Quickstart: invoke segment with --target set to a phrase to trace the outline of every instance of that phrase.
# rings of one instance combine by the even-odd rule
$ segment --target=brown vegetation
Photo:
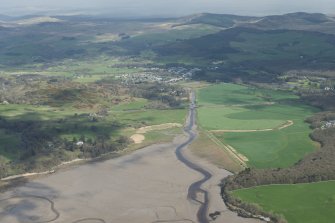
[[[242,170],[244,168],[243,167],[236,159],[232,158],[230,153],[226,150],[222,148],[217,144],[210,139],[202,130],[195,142],[190,145],[190,150],[196,155],[205,159],[219,167],[230,171],[231,172],[236,173]]]

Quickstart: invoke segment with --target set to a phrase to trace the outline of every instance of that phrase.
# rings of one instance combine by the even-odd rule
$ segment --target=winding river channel
[[[195,126],[196,116],[195,95],[193,91],[191,94],[191,102],[189,112],[189,117],[188,117],[184,131],[188,134],[189,138],[186,142],[178,146],[176,150],[176,154],[179,160],[187,166],[193,170],[198,172],[203,175],[202,179],[191,184],[188,190],[188,199],[198,202],[200,205],[199,209],[197,213],[197,218],[200,223],[209,223],[207,215],[209,202],[208,193],[209,192],[201,188],[201,186],[212,177],[212,174],[186,157],[183,153],[183,149],[186,149],[188,145],[194,141],[196,137]],[[203,196],[204,200],[200,202],[197,198],[200,192]]]
[[[197,136],[196,127],[196,116],[195,95],[192,94],[188,118],[185,124],[184,133],[178,136],[170,143],[152,145],[124,156],[117,158],[99,162],[93,162],[81,165],[68,167],[51,174],[37,177],[20,186],[14,187],[0,194],[0,223],[45,223],[49,222],[62,223],[133,223],[175,222],[186,223],[193,222],[206,223],[210,222],[231,223],[250,223],[259,222],[258,220],[241,218],[226,208],[220,196],[220,189],[218,185],[223,177],[230,175],[228,171],[219,168],[195,156],[187,149]],[[216,220],[209,219],[209,213],[220,212]]]

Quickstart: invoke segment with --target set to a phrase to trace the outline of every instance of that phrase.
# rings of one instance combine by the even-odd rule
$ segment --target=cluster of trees
[[[325,129],[315,129],[311,135],[311,138],[321,144],[321,149],[306,156],[291,167],[282,169],[283,168],[271,169],[252,169],[248,168],[236,175],[228,177],[224,182],[224,187],[231,190],[242,188],[247,188],[255,186],[271,184],[281,184],[304,183],[315,182],[335,179],[335,163],[333,162],[335,158],[335,127]],[[310,119],[307,121],[314,121],[310,124],[313,126],[320,126],[319,122],[324,119],[319,117],[333,117],[335,113],[330,112],[328,113],[321,113]]]
[[[243,188],[248,188],[262,185],[277,184],[286,184],[307,183],[330,180],[335,180],[335,165],[334,161],[335,157],[335,128],[322,129],[318,128],[313,131],[311,138],[321,144],[321,149],[308,155],[291,167],[283,169],[279,168],[275,169],[256,169],[248,168],[236,175],[230,176],[222,181],[221,193],[225,202],[254,214],[262,213],[261,210],[253,205],[249,205],[245,204],[235,197],[231,195],[230,191]],[[312,117],[307,120],[314,127],[319,127],[321,122],[329,120],[335,117],[335,112],[323,112]],[[284,222],[280,216],[276,216],[265,214],[265,216],[269,216],[275,222]]]
[[[17,121],[13,120],[9,121],[1,116],[0,119],[0,128],[3,129],[8,133],[16,134],[20,136],[20,146],[21,160],[28,157],[33,156],[44,151],[56,142],[56,137],[50,132],[44,130],[41,123],[38,121]]]
[[[330,91],[332,92],[305,92],[300,94],[303,101],[316,107],[318,107],[324,110],[328,110],[335,109],[335,91]]]
[[[105,80],[95,83],[82,84],[71,81],[71,78],[78,78],[77,74],[72,77],[54,77],[39,75],[35,75],[23,74],[25,75],[9,76],[11,77],[0,78],[0,104],[4,102],[11,104],[49,105],[55,107],[60,107],[67,103],[72,104],[89,107],[93,107],[98,102],[102,99],[106,102],[114,103],[114,100],[124,93],[119,83],[110,83]],[[86,75],[81,73],[80,77]]]
[[[177,108],[181,106],[182,104],[182,98],[187,96],[187,92],[182,88],[174,85],[160,84],[154,83],[156,84],[146,84],[138,85],[135,87],[130,87],[130,91],[133,96],[145,98],[152,101],[157,101],[163,103],[162,108],[165,108],[164,104],[171,108]]]
[[[235,206],[240,207],[254,213],[253,208],[248,207],[235,197],[231,196],[230,191],[243,188],[248,188],[256,186],[274,184],[286,184],[307,183],[331,180],[335,180],[335,161],[334,163],[335,155],[335,127],[324,129],[317,128],[313,132],[310,137],[321,144],[321,148],[315,152],[308,155],[291,167],[282,169],[283,168],[269,169],[254,169],[248,168],[236,175],[230,176],[222,181],[222,195],[225,201]],[[319,127],[321,122],[335,118],[335,112],[322,112],[306,120],[311,124],[312,127]],[[277,223],[281,221],[273,221]]]
[[[105,132],[104,129],[100,129],[99,125],[95,122],[87,128],[96,136],[92,138],[88,138],[83,135],[78,139],[68,140],[60,137],[61,133],[66,130],[71,132],[82,130],[81,125],[75,122],[71,124],[63,123],[61,119],[56,122],[40,121],[26,120],[9,120],[0,116],[0,129],[4,129],[6,133],[17,137],[20,143],[16,147],[11,149],[12,153],[15,149],[18,155],[18,159],[8,163],[0,162],[0,177],[4,177],[12,173],[19,173],[34,170],[38,167],[40,169],[47,168],[58,164],[71,158],[67,157],[69,154],[68,150],[75,153],[70,153],[80,158],[93,158],[111,152],[120,150],[126,148],[132,141],[127,137],[123,136],[111,138],[109,133]],[[43,157],[47,158],[54,157],[52,162],[42,163],[44,159],[40,162],[38,157]],[[120,128],[120,123],[111,123],[110,130]],[[71,121],[74,121],[80,117],[75,115]],[[57,127],[58,123],[64,129]]]
[[[111,139],[110,135],[106,134],[101,134],[97,135],[96,139],[86,138],[83,134],[79,139],[79,141],[75,136],[72,141],[66,140],[65,139],[63,145],[65,150],[66,149],[72,151],[79,150],[80,152],[79,156],[82,158],[94,158],[107,153],[124,149],[125,148],[131,143],[131,141],[128,137],[122,136],[119,137],[113,140]],[[83,144],[78,144],[78,142],[80,142]]]

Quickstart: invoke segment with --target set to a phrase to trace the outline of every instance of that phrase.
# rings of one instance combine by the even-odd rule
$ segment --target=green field
[[[292,165],[300,159],[306,154],[314,150],[315,146],[313,142],[309,137],[310,130],[308,124],[303,121],[317,110],[297,102],[297,97],[288,92],[260,89],[238,85],[228,84],[220,84],[201,89],[198,93],[198,102],[199,106],[198,113],[199,122],[202,127],[207,130],[263,130],[267,129],[271,131],[243,132],[214,132],[215,136],[224,143],[232,146],[240,153],[248,158],[248,165],[256,168],[285,167]],[[281,129],[278,128],[289,121],[293,121],[294,125]]]
[[[265,210],[274,212],[278,214],[283,214],[289,223],[329,223],[334,221],[330,219],[335,219],[335,184],[334,180],[329,182],[325,182],[305,184],[287,185],[275,185],[263,186],[252,188],[238,190],[231,192],[242,200],[251,203],[255,203],[261,206]]]
[[[262,116],[262,113],[256,113],[252,110],[239,107],[230,107],[216,106],[214,107],[207,107],[199,108],[199,114],[198,116],[202,127],[208,130],[241,130],[262,129],[273,128],[285,123],[285,119],[267,119]]]
[[[273,111],[275,111],[279,108],[272,109],[271,103],[279,102],[283,100],[296,99],[297,97],[286,92],[265,90],[231,84],[221,84],[217,85],[213,85],[209,87],[201,89],[198,93],[198,102],[199,106],[198,113],[200,125],[208,130],[245,130],[260,129],[275,128],[289,120],[286,115],[279,115],[273,116]]]
[[[117,120],[124,124],[125,125],[135,125],[135,123],[148,126],[151,125],[156,125],[166,123],[178,123],[183,124],[186,117],[187,111],[186,109],[172,109],[168,110],[144,110],[127,112],[119,113],[120,112],[113,113],[112,111],[111,117],[110,115],[111,120]]]
[[[206,88],[201,89],[198,93],[198,101],[200,105],[209,105],[213,104],[220,105],[246,105],[276,101],[287,99],[297,99],[298,97],[288,92],[282,91],[278,91],[263,89],[259,89],[255,87],[250,87],[239,85],[225,83],[227,84],[218,84],[210,86]]]
[[[293,121],[293,125],[284,129],[262,132],[232,133],[216,134],[217,137],[224,142],[231,145],[243,154],[249,158],[249,165],[257,168],[278,167],[286,167],[291,165],[300,159],[305,154],[314,150],[315,147],[312,141],[309,137],[310,130],[307,123],[304,122],[304,119],[312,115],[312,111],[308,107],[301,105],[292,106],[286,105],[272,105],[257,109],[250,110],[244,114],[236,114],[240,122],[243,117],[254,118],[258,115],[263,118],[289,120]]]

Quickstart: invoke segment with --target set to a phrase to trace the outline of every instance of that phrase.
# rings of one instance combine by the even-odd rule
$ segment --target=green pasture
[[[306,184],[284,185],[277,185],[261,186],[253,188],[237,190],[232,192],[234,196],[238,197],[245,202],[257,204],[266,211],[271,211],[275,213],[284,215],[289,223],[330,223],[335,217],[335,181],[330,181],[328,182],[323,182]]]
[[[246,109],[241,107],[219,107],[200,107],[198,110],[198,117],[200,121],[202,127],[208,130],[239,130],[262,129],[273,128],[285,123],[285,119],[269,119],[263,118],[261,112],[257,113],[253,110]],[[251,117],[247,116],[251,114]]]
[[[270,102],[278,101],[286,99],[297,99],[298,97],[288,92],[283,91],[279,91],[264,89],[260,89],[256,87],[251,86],[247,86],[225,83],[221,84],[216,84],[202,89],[198,91],[198,95],[197,100],[199,105],[226,105],[224,106],[233,105],[249,105]]]
[[[291,120],[294,124],[286,128],[280,130],[276,129],[272,131],[260,132],[234,133],[216,134],[217,138],[230,145],[249,158],[248,165],[259,168],[278,167],[286,167],[292,165],[300,159],[306,154],[315,150],[315,146],[313,142],[309,137],[311,131],[307,123],[304,122],[305,119],[313,114],[313,110],[309,107],[298,104],[294,106],[290,105],[277,105],[267,106],[258,110],[251,110],[247,116],[247,117],[256,119],[258,117],[251,114],[259,114],[262,119],[260,120],[273,119]],[[243,114],[235,114],[234,118],[238,116],[239,120],[243,120]]]
[[[62,107],[40,106],[29,105],[23,104],[10,104],[8,105],[0,105],[0,116],[4,117],[8,119],[19,119],[23,121],[31,120],[35,121],[39,120],[42,121],[54,120],[58,119],[65,118],[72,116],[75,114],[86,114],[93,111],[89,109],[77,109],[71,106],[66,105]]]
[[[187,110],[185,109],[177,109],[159,110],[155,110],[152,109],[148,110],[140,110],[120,112],[112,112],[109,116],[108,120],[116,120],[125,125],[134,126],[132,127],[146,126],[162,124],[167,123],[178,123],[183,124],[185,120],[187,114]]]
[[[220,84],[204,88],[198,91],[198,119],[201,126],[207,130],[271,130],[269,131],[245,132],[226,132],[224,133],[216,132],[215,135],[220,141],[233,147],[240,153],[244,155],[248,158],[248,165],[257,168],[286,167],[292,165],[299,160],[306,154],[315,150],[315,143],[308,137],[311,131],[308,125],[304,120],[318,110],[302,104],[298,100],[296,96],[288,92],[260,89],[240,85],[226,84]],[[280,129],[278,128],[289,121],[293,121],[293,125]]]
[[[292,165],[299,160],[306,154],[315,150],[315,146],[308,136],[309,132],[307,127],[305,131],[300,131],[299,127],[290,127],[287,129],[264,132],[236,133],[232,133],[216,134],[216,137],[220,140],[232,146],[240,153],[249,158],[248,165],[257,168],[268,168],[287,167]]]
[[[198,103],[199,107],[198,112],[198,116],[201,126],[208,130],[247,130],[275,128],[286,122],[288,120],[292,120],[294,115],[300,117],[300,113],[304,114],[309,109],[302,106],[297,108],[290,106],[284,106],[286,100],[296,100],[297,97],[287,92],[270,90],[231,84],[217,84],[198,90]]]

